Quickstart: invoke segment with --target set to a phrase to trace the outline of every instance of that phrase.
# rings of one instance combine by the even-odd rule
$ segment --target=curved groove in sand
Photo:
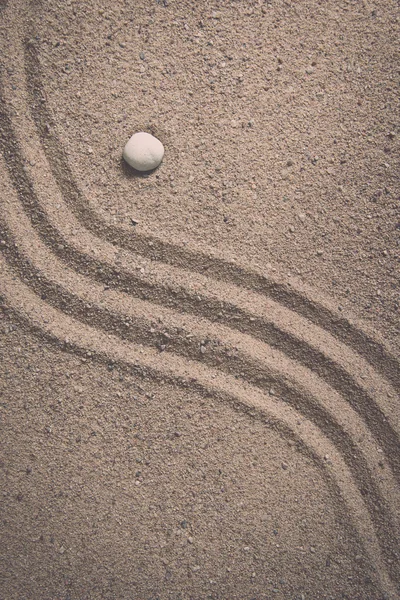
[[[313,368],[327,379],[333,387],[340,385],[340,393],[346,395],[349,401],[364,411],[364,416],[376,429],[378,438],[385,441],[388,437],[394,443],[396,437],[391,435],[386,424],[386,414],[380,414],[380,409],[368,402],[368,397],[361,390],[360,382],[355,385],[343,366],[337,368],[334,360],[326,359],[326,343],[322,352],[315,351],[304,353],[296,336],[283,332],[273,324],[266,322],[253,323],[252,332],[248,322],[244,328],[243,322],[237,322],[237,329],[255,334],[254,329],[262,330],[269,342],[286,349],[287,353],[309,367]],[[55,179],[61,185],[63,194],[70,207],[77,212],[80,219],[85,221],[85,226],[94,229],[96,234],[103,227],[95,213],[91,212],[81,197],[78,189],[71,176],[67,161],[61,146],[57,145],[57,152],[51,151],[58,142],[53,133],[49,134],[47,124],[52,122],[51,116],[48,112],[40,77],[40,65],[35,47],[26,45],[25,50],[25,59],[33,61],[32,66],[36,68],[31,73],[26,86],[31,94],[33,114],[37,126],[45,141],[42,146],[46,154]],[[115,285],[115,282],[122,287],[126,284],[126,289],[133,288],[143,297],[153,292],[142,279],[133,278],[129,281],[107,265],[108,273],[102,272],[102,265],[94,263],[88,256],[87,250],[82,257],[75,252],[72,256],[71,247],[63,248],[61,259],[67,256],[70,262],[79,258],[82,264],[75,267],[80,268],[85,264],[86,273],[108,284]],[[171,256],[175,257],[174,248],[180,257],[177,263],[186,265],[189,259],[190,266],[198,272],[208,268],[208,275],[213,264],[206,263],[211,259],[162,243],[162,248],[171,249]],[[175,301],[176,308],[181,307],[198,315],[199,306],[193,307],[193,297],[188,300],[188,296],[183,290],[183,297],[176,294],[174,299],[168,289],[168,297],[158,289],[153,300],[167,305]],[[130,237],[125,240],[129,245],[146,242],[144,250],[151,252],[153,259],[158,259],[158,241],[141,236]],[[60,255],[59,248],[65,241],[56,229],[44,226],[44,235],[51,241],[53,235],[53,249]],[[224,312],[228,320],[239,320],[242,315],[249,320],[249,316],[238,314],[236,307],[225,304]],[[214,303],[208,303],[201,297],[201,303],[209,317],[219,307]],[[38,210],[32,216],[33,222],[43,221],[41,207],[37,205]],[[223,265],[229,271],[237,269],[228,263],[218,261],[214,264]],[[241,284],[245,273],[241,270],[237,274]],[[189,257],[197,260],[197,267],[190,264]],[[391,442],[386,449],[389,456],[396,456],[390,450]],[[332,320],[331,325],[336,328],[338,323]],[[379,361],[372,366],[379,369]],[[116,229],[108,227],[107,232]],[[265,277],[260,280],[266,283]],[[395,465],[397,471],[400,465]],[[125,239],[128,235],[124,231]],[[134,250],[141,250],[135,246]],[[252,276],[261,277],[253,273]],[[365,411],[364,406],[369,407]]]
[[[163,281],[154,283],[127,270],[130,257],[125,262],[125,270],[116,267],[116,262],[123,264],[123,257],[118,257],[114,246],[110,244],[105,251],[102,245],[96,247],[92,235],[85,245],[81,241],[88,235],[86,230],[80,231],[79,240],[73,240],[70,231],[60,234],[60,229],[74,219],[67,211],[64,224],[56,221],[49,206],[43,207],[43,199],[39,200],[38,195],[35,191],[35,177],[30,179],[11,125],[8,115],[3,113],[3,123],[7,134],[3,139],[9,172],[24,208],[42,239],[61,259],[74,266],[76,271],[116,289],[128,292],[135,297],[149,299],[155,304],[174,307],[179,312],[196,315],[222,323],[276,347],[292,358],[315,372],[344,397],[366,422],[385,451],[394,473],[399,474],[399,457],[395,450],[398,438],[388,410],[382,410],[382,400],[379,392],[377,400],[371,398],[370,392],[363,388],[363,381],[356,382],[350,370],[344,366],[352,362],[343,344],[331,354],[327,351],[327,334],[309,323],[300,323],[300,317],[293,323],[295,315],[286,309],[280,320],[270,318],[269,314],[261,317],[250,308],[257,304],[254,298],[247,302],[247,309],[236,306],[228,299],[240,297],[240,289],[230,286],[223,297],[223,312],[221,312],[221,295],[213,293],[213,297],[205,296],[204,291],[208,283],[210,295],[224,284],[209,279],[203,276],[201,295],[195,293],[195,289],[190,290],[187,277],[183,277],[183,284],[179,281],[180,269],[177,274],[171,267],[164,267],[168,272],[164,279],[171,281],[178,279],[178,285],[165,287]],[[314,339],[325,339],[321,350],[314,347],[307,339],[306,332],[311,327],[318,330],[314,333]],[[94,245],[96,256],[101,252],[104,256],[100,260],[89,255]],[[305,339],[298,336],[297,331],[301,331]],[[378,390],[382,389],[382,383],[378,382]],[[110,263],[109,256],[117,258]],[[157,263],[157,272],[163,267]],[[287,330],[288,322],[292,327]]]
[[[85,201],[74,179],[61,143],[57,138],[54,120],[47,106],[45,93],[42,85],[41,66],[35,46],[25,40],[24,49],[24,56],[27,73],[26,79],[32,115],[41,139],[46,141],[43,147],[54,178],[62,193],[65,202],[81,224],[95,235],[114,245],[135,253],[154,256],[154,260],[202,274],[206,271],[208,277],[245,287],[271,298],[329,332],[369,361],[396,387],[400,388],[400,374],[399,363],[382,345],[361,329],[313,298],[289,286],[221,259],[194,252],[161,240],[159,238],[138,233],[133,236],[126,228],[113,226],[105,222]]]
[[[335,491],[336,496],[343,497],[350,515],[358,525],[357,530],[366,552],[383,589],[394,596],[395,590],[387,572],[372,522],[362,496],[341,456],[331,442],[321,435],[319,429],[309,421],[301,422],[296,410],[275,400],[252,386],[206,366],[166,353],[160,358],[160,354],[152,348],[143,348],[87,326],[57,310],[42,301],[18,279],[13,277],[2,256],[1,261],[1,288],[5,301],[29,328],[56,345],[81,356],[89,354],[106,363],[132,371],[140,376],[189,387],[206,396],[213,395],[239,409],[250,413],[253,418],[257,416],[280,431],[287,437],[294,438],[304,451],[325,474],[324,478]],[[332,458],[331,464],[327,465],[323,457],[328,453]]]
[[[362,491],[384,553],[391,562],[396,556],[389,551],[385,541],[392,530],[396,530],[396,516],[399,512],[399,502],[388,503],[386,499],[395,495],[396,485],[388,472],[384,473],[378,464],[378,457],[365,425],[341,397],[314,375],[281,353],[245,334],[238,333],[225,325],[213,325],[206,319],[196,319],[184,314],[185,327],[181,328],[183,316],[172,311],[112,290],[105,293],[103,286],[78,274],[59,262],[43,243],[31,225],[27,216],[16,200],[3,208],[7,222],[4,226],[4,253],[16,274],[39,296],[54,308],[66,312],[75,319],[102,332],[115,335],[125,341],[140,343],[147,347],[164,347],[167,351],[207,365],[234,376],[266,393],[272,385],[280,400],[295,408],[304,417],[312,421],[333,444],[342,456],[358,487]],[[152,323],[161,316],[168,324],[158,331],[152,328]],[[202,339],[207,339],[209,351],[202,355],[200,351]],[[364,443],[353,441],[360,436],[366,439]]]
[[[67,159],[56,136],[52,117],[47,108],[46,100],[41,81],[41,68],[35,47],[26,43],[24,47],[25,64],[29,75],[26,80],[26,87],[29,95],[32,115],[37,129],[45,142],[42,146],[47,158],[52,174],[60,189],[67,206],[85,228],[115,246],[126,248],[130,251],[152,257],[153,261],[174,265],[179,268],[202,274],[206,271],[208,280],[212,275],[216,280],[226,281],[267,296],[276,300],[276,302],[305,317],[340,339],[349,347],[354,347],[359,355],[364,357],[372,363],[375,369],[383,373],[395,385],[399,384],[399,363],[385,348],[360,329],[355,328],[339,315],[322,306],[290,287],[267,279],[262,275],[239,268],[225,261],[208,257],[164,242],[156,238],[139,234],[134,235],[126,230],[106,224],[85,202],[72,176]],[[331,384],[337,380],[346,381],[346,374],[343,369],[332,373]],[[357,389],[347,380],[349,398],[357,394]],[[350,332],[354,329],[354,339],[360,338],[360,345],[352,344]],[[323,362],[323,357],[314,355],[311,362],[315,364]],[[374,413],[373,421],[379,421],[379,416]],[[366,350],[373,347],[377,350],[370,353]],[[327,365],[321,364],[321,370],[327,370]],[[365,398],[360,398],[360,404],[364,403]],[[383,358],[383,368],[379,357]]]
[[[242,408],[264,412],[266,406],[287,436],[296,426],[318,465],[332,471],[353,515],[361,520],[361,533],[368,554],[380,574],[383,587],[391,590],[384,562],[395,581],[397,574],[385,542],[391,524],[381,491],[393,481],[380,482],[371,440],[360,446],[355,441],[354,426],[366,424],[384,450],[394,472],[399,468],[396,427],[388,405],[381,397],[382,390],[389,390],[384,382],[369,371],[369,380],[378,383],[375,391],[368,388],[355,373],[365,361],[394,385],[399,385],[398,362],[379,341],[305,293],[219,259],[186,250],[152,237],[128,232],[107,224],[87,205],[72,177],[67,159],[55,133],[55,126],[46,104],[36,47],[26,43],[23,52],[27,77],[28,103],[39,137],[33,128],[34,141],[40,144],[51,174],[68,209],[64,229],[53,215],[37,190],[38,168],[31,177],[23,158],[27,141],[18,136],[15,115],[10,111],[1,114],[4,130],[1,142],[13,184],[25,211],[45,245],[75,271],[62,267],[59,272],[71,281],[50,276],[32,258],[34,253],[28,249],[24,252],[13,246],[14,228],[10,235],[8,261],[35,293],[19,281],[12,281],[8,268],[4,266],[5,295],[31,328],[36,320],[43,335],[58,345],[63,336],[73,340],[67,347],[77,353],[94,350],[100,359],[146,371],[153,378],[164,378],[208,393],[216,393]],[[145,312],[137,318],[141,297],[158,313],[167,314],[170,305],[178,315],[177,321],[201,319],[194,338],[167,342],[173,350],[160,354],[151,346],[172,338],[173,330],[166,330],[150,343]],[[198,349],[201,336],[206,330],[206,321],[232,345],[238,342],[244,349],[228,359],[222,355],[200,357]],[[140,277],[127,265],[142,256],[149,266],[148,255],[157,263],[151,276]],[[258,301],[256,310],[239,295],[243,289],[250,294],[270,299],[271,318]],[[96,303],[96,297],[90,295],[100,282],[110,286],[115,302]],[[341,410],[349,412],[349,424],[323,403],[330,386]],[[85,238],[90,233],[90,244],[72,240],[71,225],[75,218]],[[277,401],[264,393],[272,383],[281,397]],[[294,423],[298,412],[307,418],[303,431]],[[325,448],[335,459],[331,465],[324,464]],[[203,280],[204,291],[198,282],[190,281],[190,273]],[[165,273],[170,275],[171,286],[164,286]],[[135,307],[126,326],[130,303]],[[306,385],[307,369],[316,372],[309,375],[312,380]],[[306,326],[313,328],[313,335],[307,337]],[[274,361],[280,352],[280,365],[274,367]],[[138,354],[136,342],[145,344]],[[81,287],[76,287],[79,276],[83,274]],[[336,345],[323,336],[341,341]],[[40,301],[35,294],[45,296],[46,302]],[[51,266],[52,254],[44,262]],[[124,297],[124,311],[118,306]],[[322,343],[310,340],[317,335]],[[354,358],[353,349],[363,360]],[[51,325],[43,317],[43,309]]]

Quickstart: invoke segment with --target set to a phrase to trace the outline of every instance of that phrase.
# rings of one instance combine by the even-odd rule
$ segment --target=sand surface
[[[0,0],[0,227],[1,360],[0,373],[0,600],[271,600],[397,600],[400,582],[399,317],[399,6],[395,0],[257,1],[122,0],[58,1]],[[166,152],[160,168],[144,176],[136,173],[122,161],[123,146],[135,131],[148,131],[162,141]]]

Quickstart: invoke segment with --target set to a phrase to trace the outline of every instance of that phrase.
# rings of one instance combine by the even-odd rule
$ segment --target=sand
[[[281,2],[277,1],[94,1],[0,1],[1,148],[0,169],[1,229],[0,598],[5,600],[324,599],[396,600],[399,596],[399,349],[398,323],[399,145],[398,74],[400,13],[395,0]],[[125,142],[136,131],[148,131],[166,147],[162,165],[150,174],[138,175],[121,159]]]

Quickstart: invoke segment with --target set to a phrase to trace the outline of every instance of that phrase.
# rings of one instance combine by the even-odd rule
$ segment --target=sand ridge
[[[78,166],[59,133],[63,125],[58,122],[45,88],[47,75],[40,56],[40,37],[33,34],[30,10],[25,16],[23,1],[6,15],[12,28],[25,24],[20,35],[11,41],[3,67],[2,129],[4,210],[2,216],[2,294],[7,319],[19,324],[26,337],[48,346],[60,362],[60,350],[92,364],[100,372],[103,364],[124,377],[135,377],[156,389],[177,389],[243,413],[291,442],[289,446],[310,459],[322,478],[317,489],[327,486],[334,509],[344,511],[361,557],[365,555],[374,577],[348,584],[351,590],[339,591],[339,581],[334,578],[321,589],[301,591],[299,575],[273,589],[275,597],[335,597],[336,592],[359,597],[395,597],[399,548],[396,536],[399,501],[398,409],[397,394],[399,375],[395,338],[391,335],[392,346],[368,324],[345,314],[310,285],[274,275],[258,264],[248,265],[216,247],[205,253],[196,243],[178,244],[176,237],[155,235],[128,224],[112,222],[85,197]],[[165,565],[172,581],[150,580],[147,568],[136,574],[136,597],[170,597],[179,590],[183,597],[268,597],[268,567],[229,583],[215,573],[204,582],[199,564],[189,568],[190,578],[185,581],[179,568]],[[70,564],[71,579],[66,597],[125,597],[126,578],[105,591],[103,575],[97,591],[87,584],[84,592],[77,592],[81,582]],[[38,593],[22,584],[6,580],[9,598]],[[113,168],[138,190],[146,179],[132,179],[117,162]],[[135,562],[140,549],[140,545],[127,543],[126,550]],[[44,598],[50,597],[51,583],[43,581]],[[284,559],[282,571],[293,572],[293,563]],[[285,498],[295,511],[297,501]],[[203,432],[212,440],[210,425]],[[147,560],[158,552],[146,550]],[[260,526],[255,519],[252,527],[257,532]]]

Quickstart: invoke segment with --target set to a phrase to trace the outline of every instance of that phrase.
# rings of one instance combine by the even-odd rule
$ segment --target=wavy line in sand
[[[311,298],[306,293],[258,273],[250,271],[221,259],[194,252],[164,241],[156,237],[137,233],[133,236],[131,231],[126,228],[108,224],[92,209],[84,199],[70,169],[66,155],[56,133],[57,127],[47,105],[46,96],[42,83],[41,65],[35,45],[25,40],[24,51],[27,88],[31,113],[40,136],[44,142],[43,147],[54,178],[67,205],[81,224],[95,235],[114,245],[145,256],[152,256],[154,260],[201,274],[207,273],[208,277],[238,285],[267,296],[325,329],[372,363],[394,385],[400,387],[399,365],[397,360],[387,352],[384,346],[338,313],[331,310],[315,299],[315,291],[311,291]]]
[[[153,260],[169,264],[201,274],[207,271],[207,276],[237,284],[274,298],[277,302],[306,317],[355,349],[361,356],[373,358],[374,367],[379,370],[395,385],[400,385],[399,363],[386,349],[362,330],[356,328],[336,312],[329,311],[327,307],[287,285],[268,279],[264,275],[246,270],[223,260],[203,255],[163,241],[155,237],[138,234],[132,236],[132,232],[106,224],[85,201],[73,177],[61,144],[57,136],[53,118],[48,109],[44,89],[42,83],[41,67],[36,48],[25,41],[23,52],[27,76],[26,83],[33,120],[44,141],[43,147],[54,177],[68,206],[86,228],[115,245],[124,247],[133,252],[151,256]],[[354,337],[350,332],[354,328]]]
[[[129,371],[144,378],[176,384],[185,388],[189,387],[208,397],[215,395],[219,400],[227,402],[240,410],[245,410],[254,418],[259,418],[291,439],[295,439],[301,448],[325,474],[324,479],[329,482],[331,491],[335,491],[336,497],[343,497],[352,519],[357,525],[357,530],[367,555],[376,572],[376,576],[382,589],[394,599],[396,590],[388,574],[368,511],[356,485],[341,456],[330,442],[320,435],[318,428],[308,421],[299,421],[299,414],[292,408],[264,394],[250,385],[203,365],[166,353],[160,354],[155,349],[138,347],[130,342],[124,342],[114,336],[100,332],[65,315],[42,301],[14,276],[1,257],[1,289],[3,298],[28,329],[33,330],[43,339],[78,355],[94,354],[97,359]],[[332,458],[331,464],[327,465],[324,457],[328,453]]]
[[[397,555],[388,548],[387,540],[396,525],[399,503],[384,500],[395,496],[396,486],[387,472],[383,474],[373,443],[364,424],[340,396],[306,369],[298,367],[291,359],[246,335],[238,333],[223,325],[217,325],[185,315],[185,332],[189,331],[190,339],[184,334],[181,315],[140,300],[135,300],[120,292],[111,290],[104,293],[103,287],[77,274],[55,259],[31,227],[29,220],[22,210],[17,211],[18,199],[5,206],[5,215],[13,233],[5,242],[5,254],[19,277],[52,306],[105,333],[115,334],[122,339],[141,343],[149,347],[162,345],[175,354],[198,361],[233,375],[265,392],[273,385],[280,399],[294,407],[305,417],[311,420],[342,454],[344,459],[364,497],[389,564],[394,564]],[[152,322],[161,315],[163,322],[169,322],[158,334],[152,327]],[[207,339],[212,351],[203,356],[200,351],[202,339]],[[361,436],[362,443],[354,441]]]
[[[166,303],[167,305],[170,301],[170,295],[169,297],[161,299],[161,303]],[[83,261],[84,263],[88,261],[88,258],[85,254],[83,257]],[[118,273],[111,273],[111,275],[116,275],[116,279],[118,279]],[[207,309],[210,307],[207,307],[206,314],[210,314],[210,311]],[[239,315],[235,314],[234,314],[230,316],[236,317]],[[187,294],[185,292],[184,294],[184,298],[186,298]],[[218,306],[213,307],[218,309]],[[250,318],[250,323],[251,321],[251,316]],[[57,230],[55,230],[56,232],[57,234]],[[58,241],[57,239],[54,241]],[[160,299],[157,300],[160,301]],[[254,318],[253,321],[254,323]]]
[[[214,266],[218,265],[218,269],[222,263],[224,268],[226,268],[226,272],[216,274],[212,272],[212,264],[208,269],[208,274],[212,273],[213,277],[218,280],[224,280],[229,281],[230,279],[231,268],[235,271],[236,275],[238,275],[237,280],[240,284],[242,281],[246,287],[248,282],[246,273],[243,271],[234,266],[219,260],[220,259],[215,259],[194,254],[192,258],[198,261],[198,265],[195,269],[190,262],[189,266],[192,270],[199,273],[204,269],[204,261],[209,260],[213,262]],[[242,311],[243,314],[238,314],[237,308],[233,305],[229,305],[229,303],[225,303],[223,309],[228,313],[228,317],[227,322],[231,325],[229,326],[235,325],[235,322],[242,320],[239,324],[243,329],[243,325],[249,326],[247,322],[248,321],[251,323],[255,323],[255,320],[250,316],[248,316],[252,314],[249,310],[246,314],[246,311]],[[178,263],[179,268],[187,267],[187,251],[179,248],[172,247],[172,259],[168,254],[167,259],[161,257],[161,259],[168,263],[174,263],[174,261]],[[57,247],[58,254],[62,255],[70,253],[76,255],[75,249],[71,243],[68,235],[65,239],[60,235],[57,227],[55,227],[53,231],[55,234],[55,239],[49,245],[53,247],[54,251],[57,243],[61,240],[62,242],[67,240],[67,249],[66,247],[67,252],[64,252],[65,248],[62,249],[62,251]],[[153,302],[158,301],[160,305],[164,304],[168,304],[171,300],[171,290],[166,289],[166,295],[162,298],[156,297],[160,295],[160,289],[150,285],[147,288],[144,293],[148,293],[153,294],[152,300]],[[393,363],[387,362],[384,356],[385,368],[382,369],[382,365],[377,361],[371,361],[374,367],[381,372],[385,373],[385,369],[388,369],[389,375],[388,379],[395,383],[398,381],[396,377],[397,376],[393,377],[392,367],[398,363],[395,359],[391,359],[394,361]],[[278,340],[277,344],[282,348],[282,346],[285,350],[283,341],[287,342],[287,339],[282,340],[279,336],[281,332],[278,329],[278,334],[276,332],[276,328],[271,326],[268,332],[274,343],[277,335],[278,336]],[[320,375],[323,376],[327,366],[328,366],[329,368],[330,364],[326,365],[326,361],[322,362],[327,358],[324,356],[324,352],[322,352],[322,361],[319,367],[320,369]],[[40,203],[37,203],[35,209],[30,215],[34,218],[31,220],[35,221],[42,208]],[[154,247],[154,243],[151,238],[145,238],[147,246],[144,248],[144,252],[150,251]],[[292,342],[292,348],[290,348],[290,343],[287,351],[289,357],[293,351],[293,347],[296,348],[296,344],[299,345],[299,341],[295,336],[291,336],[294,337],[294,346],[292,338],[289,342]],[[6,148],[6,156],[10,159],[10,154],[12,155],[15,149],[12,143],[12,137],[10,143]],[[90,262],[91,258],[87,253],[83,252],[82,255],[82,263]],[[294,291],[287,288],[285,288],[287,292],[291,295],[292,302],[298,291],[292,292]],[[182,300],[186,300],[188,295],[183,287],[183,294],[180,299],[178,295],[178,301]],[[55,162],[50,161],[56,157],[52,156],[47,156],[50,165],[54,170]],[[81,207],[85,208],[84,199],[79,195],[79,191],[77,187],[76,188],[78,191],[78,199],[81,203]],[[294,352],[294,358],[300,362],[304,361],[304,352],[300,358]],[[299,314],[304,314],[308,311],[304,311],[304,307],[299,310],[297,306],[295,306],[295,311]],[[214,311],[209,312],[208,310],[209,306],[206,306],[206,310],[204,312],[204,316],[214,315]],[[328,311],[331,316],[330,319],[331,319],[330,324],[331,328],[335,326],[334,318],[332,321],[332,315],[335,317],[334,313]],[[67,188],[62,188],[62,192],[67,202],[71,200],[65,193]],[[44,150],[48,150],[49,146],[47,138],[43,144]],[[363,355],[368,357],[370,361],[372,355],[370,350],[368,350]],[[261,277],[261,282],[265,283],[264,279],[259,274],[252,273],[251,276],[255,276],[259,278]],[[278,300],[285,306],[290,305],[290,302],[285,304],[286,300],[284,302],[279,296]],[[97,268],[103,268],[104,264],[97,260]],[[218,300],[215,304],[211,304],[211,308],[216,310],[218,307]],[[308,318],[315,323],[316,322],[320,322],[312,316],[308,315]],[[116,275],[118,279],[118,273],[112,270],[108,275],[112,276]],[[252,285],[255,290],[260,291],[257,287],[258,284],[253,281]],[[47,235],[45,230],[44,240],[47,244],[49,242],[49,238],[45,236]],[[346,339],[346,336],[343,336],[343,332],[340,332],[339,339]],[[112,245],[118,245],[118,240],[112,239]],[[156,249],[157,253],[159,249],[158,243],[164,244],[162,242],[156,241]],[[268,294],[273,298],[276,290],[274,286],[274,292]],[[371,419],[371,423],[374,423],[375,419],[375,413]],[[41,220],[41,226],[46,225],[46,221]],[[273,286],[277,285],[282,287],[282,284],[273,282]],[[118,289],[122,288],[118,281],[118,285],[114,286]],[[259,322],[256,326],[264,326],[263,322]],[[195,299],[189,297],[190,301],[195,304]],[[131,278],[130,282],[131,284],[135,283],[135,279]],[[325,380],[329,382],[329,373],[328,376],[325,376]],[[176,251],[178,256],[178,261],[173,251]],[[372,339],[372,344],[376,351],[375,343]],[[140,278],[137,278],[136,283],[140,284]],[[63,177],[67,173],[68,175],[68,171],[63,171]],[[310,299],[305,298],[307,306]],[[197,314],[195,310],[191,310],[192,314]],[[17,152],[16,154],[17,159],[22,157],[22,153],[19,158]],[[197,302],[201,303],[203,301],[203,297]],[[131,240],[126,240],[132,245],[132,238]],[[69,168],[67,162],[65,161],[66,168]],[[379,349],[377,356],[382,354]],[[31,183],[27,177],[28,186]],[[358,347],[358,353],[363,354]],[[262,294],[266,293],[265,290],[261,290]],[[235,327],[240,331],[243,330],[239,327]],[[20,166],[24,167],[23,166],[22,161],[20,161]],[[22,197],[24,197],[24,190],[22,190]],[[360,330],[363,338],[365,334]],[[350,343],[348,345],[354,347],[354,344]],[[16,188],[21,190],[19,184]],[[132,251],[136,249],[129,246]],[[43,211],[46,218],[47,218],[46,212]],[[134,290],[130,290],[132,294],[134,294]],[[344,375],[346,375],[346,369],[344,369]],[[233,324],[229,321],[234,319]],[[71,257],[67,257],[67,260],[70,260]],[[114,232],[115,232],[115,228],[111,228]],[[106,264],[106,269],[110,266]],[[158,264],[156,268],[161,268]],[[265,341],[269,342],[270,340],[269,338]],[[107,236],[102,237],[106,240]],[[266,282],[270,285],[271,285],[271,282]],[[385,416],[382,421],[385,422]],[[183,251],[183,260],[181,260],[182,256]],[[383,348],[383,346],[381,345],[378,347]],[[169,245],[167,245],[167,249],[169,249]],[[154,257],[158,259],[158,255]],[[329,330],[329,326],[325,328]],[[308,354],[308,358],[312,355]],[[348,391],[351,390],[351,388],[348,388]],[[86,223],[83,223],[85,226],[86,228]],[[140,237],[139,238],[139,242],[141,242]],[[163,247],[165,250],[165,243]],[[312,352],[314,350],[311,346]],[[310,351],[306,349],[309,354]],[[384,355],[386,351],[384,348]],[[325,311],[325,307],[321,307],[324,309]],[[269,322],[267,325],[271,325]],[[374,432],[377,432],[376,428]],[[388,428],[386,432],[388,434]],[[39,215],[41,218],[42,214]],[[13,160],[11,157],[11,162]],[[146,289],[146,284],[144,286]],[[47,145],[47,148],[44,147]],[[126,232],[123,233],[126,235]],[[337,335],[337,332],[334,333]],[[284,331],[284,333],[288,333]],[[323,349],[324,351],[324,344]],[[10,161],[9,164],[10,167]],[[54,177],[54,171],[53,175]],[[75,184],[72,185],[75,186]],[[379,403],[378,406],[379,409]],[[11,153],[10,151],[11,148]],[[57,177],[56,180],[57,182]],[[71,205],[70,208],[71,210]],[[76,210],[76,205],[75,208]],[[101,281],[101,276],[100,279]],[[332,370],[331,373],[332,375]],[[386,450],[387,452],[387,447]],[[136,244],[136,240],[135,241]],[[294,296],[293,295],[294,292]]]
[[[41,66],[34,46],[26,44],[25,51],[14,47],[14,51],[27,61],[27,72],[26,87],[29,92],[31,109],[37,127],[43,138],[43,147],[54,177],[58,184],[69,207],[84,224],[85,228],[93,230],[95,235],[101,235],[105,226],[108,234],[123,235],[126,245],[135,252],[143,252],[150,255],[152,259],[176,264],[182,268],[190,268],[199,274],[205,271],[216,278],[231,280],[234,273],[239,286],[246,285],[272,297],[277,297],[277,301],[290,307],[301,314],[305,313],[311,321],[313,316],[305,308],[309,300],[291,287],[268,279],[258,273],[253,273],[221,260],[189,251],[154,238],[133,233],[106,224],[88,207],[75,183],[65,155],[55,133],[56,129],[51,114],[47,108],[45,95],[41,81]],[[351,325],[337,313],[329,312],[328,322],[322,325],[335,336],[343,337],[350,346],[354,345],[349,338]],[[390,356],[385,348],[380,349],[372,362],[377,370],[381,369],[379,356],[383,356],[383,371],[388,370],[387,378],[398,383],[399,373],[397,360]],[[356,351],[364,357],[367,347],[380,345],[374,340],[367,340],[365,332],[357,329],[357,336],[362,340]],[[320,322],[319,316],[326,313],[327,308],[321,305],[321,313],[316,314],[315,323]],[[120,243],[120,239],[112,239],[114,246]],[[271,292],[262,288],[271,288]],[[14,60],[13,65],[19,64]],[[137,247],[143,243],[144,247]],[[249,281],[248,276],[254,278]],[[347,334],[342,335],[345,329]],[[14,45],[18,45],[16,39]]]
[[[49,201],[43,209],[43,199],[52,197],[42,191],[40,200],[35,192],[36,178],[30,179],[17,142],[14,136],[8,115],[4,112],[3,121],[6,131],[4,145],[9,171],[24,207],[42,238],[61,259],[73,265],[78,272],[91,277],[113,288],[123,290],[161,305],[172,306],[178,311],[191,313],[226,324],[278,348],[322,377],[347,400],[368,424],[385,451],[395,473],[399,474],[400,458],[395,451],[398,441],[393,404],[383,402],[384,395],[392,396],[379,379],[371,379],[378,392],[378,400],[370,399],[371,391],[364,388],[365,382],[358,377],[358,383],[349,372],[347,365],[355,364],[354,358],[343,344],[327,344],[329,335],[296,315],[269,300],[268,313],[261,317],[253,310],[260,302],[260,297],[245,290],[246,299],[238,309],[229,299],[236,297],[236,305],[243,292],[238,287],[211,280],[207,277],[197,275],[195,286],[190,273],[157,264],[145,267],[153,270],[153,281],[143,276],[139,276],[130,269],[131,256],[121,257],[111,244],[100,243],[83,228],[75,240],[71,233],[71,227],[62,235],[59,230],[72,222],[72,228],[77,225],[69,211],[57,217]],[[315,347],[315,339],[323,340],[322,350]],[[101,252],[101,260],[89,255],[94,251],[98,256]],[[202,290],[201,296],[196,292],[198,287]],[[171,282],[166,288],[164,280]],[[288,323],[292,325],[291,330],[287,330]],[[311,327],[312,335],[306,336]],[[60,212],[60,203],[55,212]],[[208,285],[208,296],[204,293]],[[315,338],[310,345],[309,338]],[[361,368],[365,373],[365,365]]]
[[[54,123],[47,108],[41,80],[41,68],[36,49],[33,45],[26,44],[23,50],[15,40],[14,47],[15,59],[18,54],[20,59],[25,59],[27,65],[26,69],[28,75],[25,85],[29,92],[33,116],[38,130],[42,133],[43,141],[42,145],[49,162],[53,175],[60,185],[67,202],[72,209],[80,214],[81,218],[85,221],[85,227],[92,227],[97,233],[103,229],[95,213],[91,211],[83,199],[71,175],[67,160],[52,127],[49,133],[49,123]],[[158,249],[153,246],[155,242],[160,242],[163,248],[170,249],[173,256],[175,250],[180,257],[176,262],[185,264],[190,257],[198,262],[192,268],[202,271],[211,268],[212,264],[205,264],[204,260],[213,260],[208,257],[187,251],[155,239],[141,236],[134,236],[130,234],[127,240],[129,244],[136,244],[143,240],[147,241],[145,250],[152,253]],[[358,395],[357,387],[352,382],[347,380],[345,369],[331,369],[322,353],[314,353],[309,362],[322,371],[326,372],[327,377],[331,376],[331,386],[339,381],[347,386],[348,396],[350,400]],[[263,328],[267,333],[270,342],[279,345],[284,345],[287,339],[282,339],[275,327],[271,327],[269,323],[262,323]],[[149,292],[145,284],[136,280],[130,282],[144,295]],[[380,421],[380,415],[370,406],[367,416],[371,413],[371,421]],[[237,268],[226,262],[217,261],[218,265],[222,265],[226,270],[228,277],[232,268]],[[336,333],[338,314],[330,318],[330,328],[334,328]],[[229,313],[228,318],[238,318],[233,306],[232,311],[226,310],[232,307],[226,306],[224,311]],[[57,227],[48,233],[54,233],[54,242],[63,241],[57,234]],[[217,308],[215,305],[210,307],[202,299],[202,303],[205,307],[208,316],[213,313],[208,309]],[[395,358],[389,357],[385,364],[399,366]],[[120,277],[120,273],[112,271],[108,274],[117,281]],[[242,269],[238,272],[240,285],[246,273]],[[169,304],[172,296],[168,298],[160,298],[160,302]],[[261,278],[264,284],[268,283],[266,279],[256,273],[249,274]],[[361,396],[358,401],[360,405],[365,403],[366,398]],[[380,370],[379,361],[374,361],[374,368]],[[93,270],[101,270],[101,266],[92,265]],[[394,375],[398,375],[399,369],[390,370]],[[185,297],[176,299],[178,304],[185,300]],[[291,294],[298,294],[293,290],[284,288]],[[42,217],[39,205],[39,214],[31,217]],[[82,262],[90,257],[82,256]],[[297,355],[297,359],[301,361],[303,357]],[[16,59],[12,64],[19,64]],[[363,342],[361,350],[366,347]],[[224,272],[218,275],[224,277]],[[270,282],[274,287],[276,282]],[[153,259],[157,257],[152,254]],[[110,228],[115,231],[115,227]],[[51,236],[46,239],[51,240]]]

